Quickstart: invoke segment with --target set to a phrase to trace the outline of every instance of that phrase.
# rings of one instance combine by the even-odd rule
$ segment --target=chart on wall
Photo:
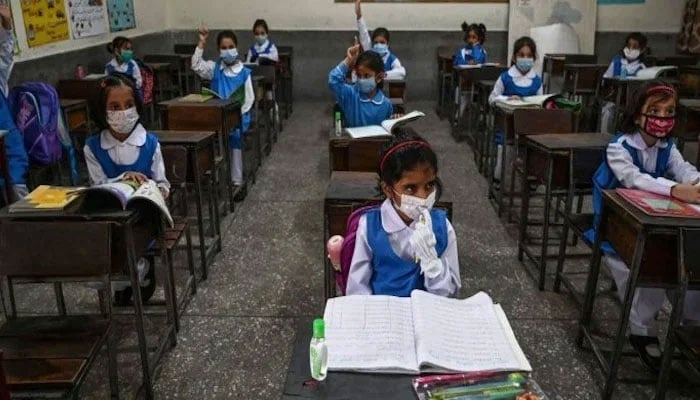
[[[541,73],[543,55],[549,53],[577,53],[594,54],[597,10],[597,3],[589,0],[510,0],[509,23],[509,55],[512,54],[514,41],[521,36],[530,36],[536,41],[538,58],[536,64],[537,73]]]
[[[33,47],[65,40],[69,39],[69,34],[68,21],[65,10],[65,4],[64,0],[21,0],[21,7],[26,34],[28,46]]]
[[[108,9],[108,13],[110,26],[110,30],[113,32],[136,28],[135,13],[133,5],[133,0],[107,0]]]
[[[107,27],[105,19],[105,15],[104,0],[68,0],[68,7],[73,38],[77,39],[87,37],[103,34],[107,32]]]

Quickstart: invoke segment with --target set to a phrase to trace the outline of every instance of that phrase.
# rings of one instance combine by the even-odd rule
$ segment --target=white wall
[[[619,32],[628,32],[632,31],[649,32],[659,32],[678,33],[680,29],[684,6],[686,2],[681,0],[646,0],[645,4],[611,5],[599,5],[598,10],[598,31]]]
[[[122,35],[133,37],[145,34],[163,31],[167,29],[167,16],[166,7],[170,0],[134,0],[137,28],[112,34],[110,33],[78,40],[70,39],[60,42],[32,48],[28,48],[20,4],[21,0],[11,0],[12,7],[21,54],[15,57],[16,61],[24,61],[87,47],[99,44],[107,44],[114,36]]]
[[[335,3],[331,0],[207,0],[205,7],[200,1],[186,0],[169,0],[169,27],[176,30],[196,29],[202,21],[214,28],[250,29],[254,20],[261,17],[266,18],[272,29],[295,30],[354,30],[354,7],[352,3]],[[508,4],[501,3],[489,4],[484,3],[478,4],[439,3],[411,4],[368,3],[362,6],[369,26],[385,25],[394,30],[429,30],[448,31],[459,30],[462,21],[483,22],[491,31],[504,31],[508,29]],[[611,31],[624,32],[636,30],[647,32],[679,32],[684,2],[680,0],[646,0],[646,4],[620,5],[603,5],[598,8],[598,31]]]

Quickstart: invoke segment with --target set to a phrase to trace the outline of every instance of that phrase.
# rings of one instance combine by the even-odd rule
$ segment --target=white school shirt
[[[396,57],[389,71],[385,71],[385,80],[402,80],[406,78],[406,70],[402,65],[398,57]],[[363,18],[357,20],[358,29],[360,36],[360,43],[364,51],[373,49],[371,38]],[[389,52],[382,57],[383,64],[385,64],[389,56]]]
[[[645,68],[647,67],[638,59],[631,62],[626,59],[625,57],[621,57],[621,68],[627,69],[628,73],[633,73]],[[604,78],[612,78],[614,75],[614,60],[613,60],[604,74]]]
[[[0,27],[0,89],[6,97],[8,94],[8,83],[14,64],[14,36],[12,31]]]
[[[607,161],[611,170],[624,187],[642,190],[670,197],[672,187],[678,183],[693,183],[700,179],[700,172],[691,164],[684,160],[678,149],[674,146],[669,156],[667,173],[673,180],[663,177],[655,178],[641,171],[633,162],[632,155],[622,146],[625,142],[636,150],[640,161],[647,171],[655,171],[659,150],[670,144],[664,140],[659,140],[651,147],[647,146],[640,133],[623,135],[615,142],[608,145],[606,152]]]
[[[115,57],[110,60],[107,65],[111,65],[115,70],[117,72],[126,74],[128,69],[129,64],[130,63],[134,63],[133,69],[133,73],[131,76],[134,80],[138,89],[141,89],[143,84],[142,77],[138,64],[134,60],[130,60],[128,64],[126,63],[119,64]],[[109,71],[105,67],[105,74],[109,74]]]
[[[262,45],[258,45],[257,43],[253,46],[258,53],[258,62],[260,58],[265,58],[275,62],[279,61],[278,49],[277,49],[276,45],[272,44],[269,53],[264,53],[266,54],[260,53],[266,49],[270,42],[268,38]],[[246,59],[246,63],[252,63],[251,59],[253,55],[252,51],[248,51]]]
[[[358,223],[355,247],[349,272],[346,291],[347,295],[364,294],[372,294],[370,280],[372,276],[372,250],[368,242],[366,215],[362,215]],[[461,286],[456,236],[453,226],[446,220],[448,244],[440,259],[444,267],[441,273],[433,279],[425,278],[425,287],[428,292],[443,296],[454,296]],[[409,240],[415,229],[415,220],[408,227],[398,214],[391,201],[387,199],[382,204],[380,208],[382,227],[387,234],[392,249],[402,260],[414,260],[415,254]]]
[[[528,87],[532,85],[532,81],[537,77],[534,67],[524,75],[519,71],[515,65],[513,65],[506,71],[513,79],[514,84],[519,87]],[[496,101],[505,101],[510,97],[503,94],[505,88],[500,76],[499,76],[489,97],[489,104],[493,105]],[[542,84],[538,90],[537,95],[543,95],[543,88]]]
[[[118,141],[108,130],[103,130],[100,135],[100,145],[102,149],[106,150],[109,156],[114,163],[118,165],[130,165],[136,162],[140,153],[140,147],[144,145],[146,141],[147,132],[141,124],[139,124],[127,139],[123,142]],[[121,178],[114,178],[110,180],[106,175],[102,167],[94,154],[88,145],[84,145],[84,152],[91,185],[97,185],[117,181]],[[158,187],[164,189],[169,192],[170,184],[166,176],[164,163],[161,151],[160,145],[158,142],[151,164],[151,171],[152,179],[156,182]]]
[[[191,69],[201,78],[207,80],[213,79],[214,69],[217,65],[217,63],[213,61],[208,61],[203,59],[203,49],[198,46],[195,50],[191,60]],[[241,113],[247,113],[253,106],[255,99],[255,95],[250,75],[245,83],[245,99],[241,109]],[[230,66],[223,64],[222,62],[221,67],[225,76],[234,77],[238,75],[245,66],[240,62],[237,62]]]

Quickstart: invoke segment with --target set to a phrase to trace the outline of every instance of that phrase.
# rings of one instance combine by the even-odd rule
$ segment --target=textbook
[[[226,99],[221,95],[215,91],[211,89],[206,87],[202,87],[201,91],[201,95],[204,96],[212,96],[209,98],[215,98],[213,97],[224,100]]]
[[[635,76],[628,76],[624,79],[635,80],[650,80],[658,78],[666,72],[678,69],[678,66],[658,66],[654,67],[650,67],[639,70]]]
[[[557,94],[547,94],[543,95],[531,96],[524,97],[520,99],[509,99],[497,102],[496,105],[501,108],[510,111],[521,108],[543,108],[543,106],[549,99],[554,99],[561,95]]]
[[[145,206],[149,208],[156,207],[167,221],[169,226],[173,227],[173,220],[162,194],[155,181],[149,180],[141,184],[131,180],[120,181],[98,185],[85,188],[78,188],[75,192],[84,197],[82,207],[88,211],[93,211],[109,209],[120,209],[125,210],[129,208],[136,208]]]
[[[328,352],[328,370],[335,371],[411,374],[430,372],[522,371],[529,373],[532,369],[517,341],[501,307],[494,304],[489,296],[482,292],[463,300],[445,298],[415,289],[409,298],[375,295],[354,295],[328,299],[324,314]]]
[[[495,67],[501,65],[498,63],[490,63],[486,62],[488,63],[478,64],[467,64],[457,65],[452,68],[459,70],[468,69],[475,69],[485,67]]]
[[[686,203],[677,199],[640,190],[619,188],[615,190],[619,195],[644,212],[649,215],[664,217],[693,218],[700,218],[700,206]]]
[[[364,138],[371,137],[388,136],[392,134],[394,129],[425,116],[424,112],[418,111],[413,111],[399,118],[385,120],[379,125],[374,125],[350,128],[346,128],[345,131],[353,138]]]
[[[212,95],[202,94],[198,94],[194,93],[196,94],[190,94],[179,98],[180,103],[181,102],[185,102],[204,103],[214,98],[214,96]]]
[[[61,187],[57,186],[41,185],[35,189],[29,194],[22,199],[10,205],[8,209],[8,213],[25,213],[49,211],[58,211],[66,209],[75,200],[79,197],[75,187]]]

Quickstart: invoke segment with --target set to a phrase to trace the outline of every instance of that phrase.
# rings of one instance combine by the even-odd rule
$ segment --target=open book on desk
[[[157,209],[172,228],[173,220],[160,189],[154,180],[149,180],[139,185],[137,182],[129,180],[103,184],[77,190],[75,191],[84,197],[82,206],[84,210],[91,211],[110,209],[120,209],[124,210],[132,208],[138,208]]]
[[[542,108],[547,101],[553,100],[561,95],[557,94],[544,94],[546,95],[527,96],[520,99],[510,99],[499,101],[495,104],[500,108],[511,111],[516,109],[523,108]]]
[[[418,111],[413,111],[399,118],[385,120],[379,125],[372,125],[360,127],[346,128],[345,130],[353,139],[361,138],[385,136],[391,135],[394,129],[425,116],[424,112]]]
[[[618,194],[628,201],[633,205],[649,215],[663,217],[694,218],[700,218],[700,206],[686,203],[677,199],[661,195],[640,190],[620,188],[615,190]]]
[[[650,80],[655,79],[661,77],[665,73],[679,69],[677,66],[657,66],[655,67],[650,67],[639,70],[635,76],[628,76],[624,79],[633,80]]]
[[[482,64],[468,64],[456,65],[452,68],[459,70],[470,69],[475,69],[485,67],[495,67],[501,65],[498,63],[484,63]]]
[[[424,372],[532,371],[531,367],[517,342],[503,311],[499,305],[494,305],[490,297],[482,292],[464,300],[450,299],[414,289],[410,298],[386,296],[347,296],[329,299],[324,314],[328,352],[328,368],[332,371],[342,371],[417,374]]]

